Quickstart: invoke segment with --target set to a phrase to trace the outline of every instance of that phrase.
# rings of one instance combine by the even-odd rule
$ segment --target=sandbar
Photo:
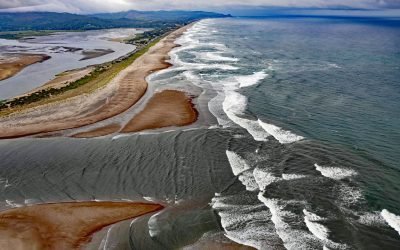
[[[172,66],[165,61],[168,59],[168,52],[177,46],[174,41],[191,26],[188,25],[173,32],[163,38],[126,68],[117,74],[106,86],[91,93],[72,97],[66,100],[39,106],[31,109],[25,110],[0,118],[0,138],[13,138],[70,129],[77,128],[101,121],[117,115],[127,110],[135,104],[144,94],[147,89],[147,83],[145,79],[148,75],[154,72]]]
[[[80,59],[80,61],[92,59],[100,57],[111,53],[115,52],[114,50],[110,49],[96,49],[92,50],[84,50],[81,52],[84,57]]]
[[[71,202],[69,203],[57,203],[36,205],[16,208],[0,212],[0,249],[28,250],[81,249],[83,245],[91,240],[92,234],[107,226],[118,222],[161,210],[163,206],[157,204],[126,202]]]
[[[3,80],[10,78],[15,75],[26,67],[36,63],[39,63],[47,60],[51,58],[50,56],[43,54],[18,54],[8,53],[10,54],[5,54],[0,57],[0,81]]]
[[[77,134],[72,135],[72,137],[77,138],[90,138],[103,136],[111,134],[117,132],[121,129],[121,126],[118,124],[112,124],[105,126],[94,129],[89,131],[77,133]]]
[[[164,91],[154,94],[145,107],[144,110],[137,115],[122,129],[121,133],[129,133],[152,129],[162,128],[172,126],[183,126],[191,124],[197,120],[198,113],[194,108],[190,97],[184,92],[173,90],[164,90]]]

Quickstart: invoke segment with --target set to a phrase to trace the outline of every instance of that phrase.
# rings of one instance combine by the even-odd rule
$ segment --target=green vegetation
[[[150,41],[150,39],[146,45],[139,46],[134,52],[116,60],[111,62],[99,65],[88,75],[76,81],[72,82],[61,88],[52,88],[46,89],[24,96],[10,100],[0,101],[0,110],[2,115],[11,113],[15,110],[13,109],[35,103],[43,104],[52,102],[75,96],[80,94],[89,93],[109,83],[117,74],[135,61],[139,57],[148,51],[150,47],[154,46],[161,38],[158,38]]]
[[[182,26],[176,24],[172,26],[167,26],[150,30],[136,35],[135,37],[131,39],[126,41],[126,43],[132,44],[138,46],[142,46],[146,44],[150,41],[155,39],[171,31],[180,27]]]
[[[50,35],[56,32],[57,31],[42,30],[40,31],[12,31],[0,32],[0,38],[5,39],[11,39],[15,40],[29,37],[38,36],[45,36]]]
[[[130,11],[110,14],[81,15],[66,13],[40,12],[12,13],[0,13],[0,32],[9,31],[41,31],[80,30],[89,30],[115,28],[157,28],[170,27],[176,24],[182,25],[186,23],[204,18],[227,17],[224,15],[210,12],[190,11],[155,11],[151,12]]]

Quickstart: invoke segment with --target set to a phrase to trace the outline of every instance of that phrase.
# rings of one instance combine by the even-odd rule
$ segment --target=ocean
[[[129,135],[88,139],[56,138],[37,139],[31,138],[0,141],[1,160],[0,165],[0,209],[27,204],[80,200],[130,200],[153,201],[168,205],[163,211],[109,227],[98,234],[90,245],[92,249],[162,249],[200,249],[211,242],[222,244],[233,242],[261,249],[398,249],[400,242],[400,21],[352,18],[227,18],[201,20],[176,41],[180,45],[170,53],[172,67],[153,74],[148,78],[151,88],[185,90],[196,95],[194,101],[200,115],[198,122],[188,127],[167,129]]]

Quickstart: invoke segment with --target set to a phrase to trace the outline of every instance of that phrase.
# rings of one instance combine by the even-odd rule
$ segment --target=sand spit
[[[174,90],[166,90],[155,94],[149,101],[143,111],[142,111],[137,115],[122,129],[121,133],[128,133],[142,131],[144,130],[162,128],[172,126],[184,126],[192,123],[197,120],[198,113],[194,108],[190,97],[183,92]]]
[[[168,52],[172,50],[177,45],[173,42],[190,26],[185,26],[173,32],[152,47],[144,54],[138,58],[129,66],[114,77],[108,85],[92,93],[73,97],[58,103],[52,103],[16,113],[9,116],[0,118],[0,138],[13,138],[81,127],[101,121],[117,115],[125,111],[135,104],[143,95],[147,88],[147,83],[145,79],[148,75],[156,71],[167,68],[171,65],[165,62],[168,57]]]
[[[19,72],[26,67],[36,63],[42,62],[46,60],[50,59],[50,56],[43,54],[14,54],[10,53],[12,54],[6,54],[0,57],[0,81],[3,80],[10,78],[15,75]]]
[[[112,124],[72,135],[72,137],[79,138],[90,138],[103,136],[113,134],[118,132],[123,133],[128,133],[137,132],[145,130],[163,128],[173,126],[183,126],[188,125],[196,121],[198,116],[197,110],[195,109],[191,99],[185,92],[174,90],[164,90],[163,92],[155,93],[146,105],[144,109],[131,119],[122,130],[119,124]]]
[[[121,126],[117,124],[111,124],[106,126],[98,128],[85,132],[78,133],[71,136],[71,137],[78,138],[91,138],[103,136],[118,132],[121,128]]]
[[[104,227],[117,222],[129,219],[160,210],[163,208],[161,205],[153,204],[126,202],[76,202],[74,203],[62,203],[46,204],[16,208],[1,212],[0,215],[0,249],[30,250],[63,249],[81,249],[82,245],[90,241],[92,234]]]
[[[84,50],[81,52],[84,57],[81,59],[80,60],[80,61],[92,59],[99,57],[115,52],[114,50],[110,49],[96,49],[92,50]]]

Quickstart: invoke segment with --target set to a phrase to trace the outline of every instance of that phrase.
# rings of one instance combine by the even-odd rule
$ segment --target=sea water
[[[112,244],[134,249],[170,249],[195,247],[197,243],[215,240],[222,242],[231,241],[261,249],[396,249],[400,244],[400,167],[398,163],[400,152],[400,23],[359,19],[299,18],[230,18],[204,20],[195,24],[176,42],[180,45],[170,53],[172,67],[152,75],[148,79],[154,88],[189,90],[200,89],[194,101],[200,113],[200,118],[209,117],[189,130],[172,128],[162,133],[147,133],[91,139],[25,139],[0,141],[1,158],[0,167],[2,209],[25,204],[77,200],[138,200],[159,202],[168,205],[164,211],[111,227],[104,231],[102,247],[113,249]]]

